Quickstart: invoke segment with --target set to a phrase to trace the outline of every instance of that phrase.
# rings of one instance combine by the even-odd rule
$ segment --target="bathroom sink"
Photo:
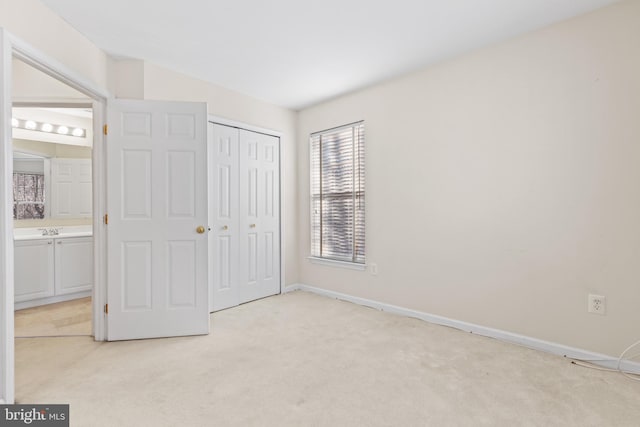
[[[14,240],[26,240],[49,239],[59,238],[80,237],[92,237],[92,225],[85,225],[83,226],[52,226],[32,228],[14,228]]]

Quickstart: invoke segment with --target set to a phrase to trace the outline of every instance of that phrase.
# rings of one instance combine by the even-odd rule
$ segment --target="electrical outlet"
[[[588,312],[602,315],[606,315],[606,299],[604,296],[592,294],[588,294]]]
[[[369,268],[371,275],[375,275],[374,276],[378,274],[378,267],[376,263],[371,263],[370,265],[369,263]]]

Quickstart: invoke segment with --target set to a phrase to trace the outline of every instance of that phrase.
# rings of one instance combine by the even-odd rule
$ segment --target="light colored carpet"
[[[303,292],[268,298],[211,315],[212,333],[207,336],[106,343],[94,343],[90,337],[17,339],[17,401],[27,403],[70,403],[72,426],[585,426],[640,426],[640,384],[615,373],[597,371],[575,366],[563,358],[412,319],[406,318]]]
[[[48,336],[71,335],[92,335],[92,308],[91,297],[88,297],[79,299],[25,309],[15,311],[15,337]]]

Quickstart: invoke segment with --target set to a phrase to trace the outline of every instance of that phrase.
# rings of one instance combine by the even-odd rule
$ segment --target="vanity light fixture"
[[[50,133],[54,132],[58,134],[63,135],[83,138],[86,137],[86,129],[78,127],[70,127],[65,125],[55,124],[44,122],[39,122],[32,120],[28,120],[12,118],[11,123],[14,128]]]

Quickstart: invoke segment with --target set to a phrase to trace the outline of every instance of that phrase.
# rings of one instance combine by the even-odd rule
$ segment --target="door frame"
[[[93,319],[95,341],[103,341],[106,336],[106,324],[102,308],[106,300],[106,235],[101,215],[106,209],[104,138],[101,123],[105,123],[106,103],[110,96],[108,92],[42,52],[0,27],[0,163],[4,172],[0,174],[0,280],[4,285],[0,290],[0,381],[0,403],[13,403],[15,399],[14,292],[13,216],[9,197],[12,191],[12,130],[11,126],[12,106],[12,63],[15,58],[86,95],[92,100],[94,136],[92,158],[93,182],[93,218],[94,264]]]
[[[284,151],[282,145],[283,132],[261,127],[230,119],[214,115],[208,114],[208,122],[250,131],[276,137],[278,138],[279,154],[279,163],[278,168],[279,180],[279,235],[280,243],[279,247],[280,265],[280,274],[279,293],[282,294],[284,289],[285,277],[284,236],[285,213],[284,204],[284,172],[283,168],[284,160]],[[210,204],[213,199],[211,196],[211,188],[209,188],[208,200],[209,206],[209,216],[213,211]],[[212,298],[213,293],[213,289],[209,288],[210,298]],[[208,164],[208,173],[210,174],[212,165]],[[210,312],[212,309],[212,305],[210,300],[209,306]],[[212,266],[210,261],[209,269],[211,273]]]

